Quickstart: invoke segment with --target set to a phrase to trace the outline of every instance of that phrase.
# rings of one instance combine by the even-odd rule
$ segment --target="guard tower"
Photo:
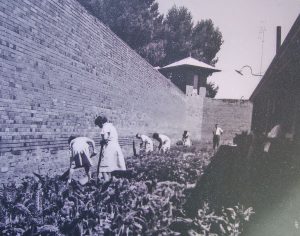
[[[206,85],[208,76],[215,72],[219,72],[222,71],[216,68],[198,60],[191,57],[191,56],[160,68],[158,70],[168,78],[188,96],[196,96],[201,95],[199,96],[205,97],[206,93]]]

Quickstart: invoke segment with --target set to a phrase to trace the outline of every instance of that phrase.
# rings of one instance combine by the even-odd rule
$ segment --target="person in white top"
[[[159,152],[163,151],[161,152],[165,153],[170,150],[171,142],[170,138],[165,135],[156,133],[153,134],[153,139],[157,140],[159,142],[158,151]]]
[[[217,125],[219,124],[215,124],[215,128],[213,130],[213,148],[214,150],[218,148],[219,146],[220,141],[220,137],[223,133],[223,130]]]
[[[84,168],[86,173],[88,177],[88,182],[91,178],[91,174],[90,169],[93,164],[93,163],[91,159],[92,156],[96,155],[95,150],[95,143],[92,139],[85,137],[80,137],[70,136],[68,141],[71,154],[70,162],[70,166],[68,183],[70,183],[75,169],[82,168]]]
[[[183,146],[190,147],[192,144],[190,137],[190,136],[189,132],[185,130],[182,137]]]
[[[142,134],[143,135],[139,134],[136,134],[136,138],[141,140],[140,146],[141,150],[141,151],[145,151],[146,154],[153,152],[153,142],[151,138],[147,136]]]
[[[100,164],[100,168],[99,171],[102,175],[102,176],[106,182],[107,181],[111,179],[111,172],[117,170],[126,170],[125,159],[118,141],[118,134],[116,129],[113,125],[112,123],[108,122],[106,117],[104,117],[98,116],[95,121],[95,125],[99,126],[101,129],[101,145],[103,145],[103,157]]]
[[[277,141],[281,138],[283,138],[284,134],[283,132],[282,125],[278,123],[273,127],[267,135],[267,140],[264,145],[264,152],[269,152],[271,145],[273,146],[277,144],[278,146],[278,142]]]

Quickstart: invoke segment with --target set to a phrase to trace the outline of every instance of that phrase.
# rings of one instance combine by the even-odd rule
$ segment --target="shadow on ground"
[[[217,212],[223,207],[231,207],[239,203],[247,207],[252,206],[256,212],[249,223],[244,230],[243,235],[299,235],[300,219],[300,167],[299,148],[290,146],[283,149],[277,149],[275,153],[269,154],[258,152],[247,158],[246,152],[241,148],[230,146],[221,146],[219,150],[214,157],[197,183],[195,188],[192,192],[185,205],[185,209],[188,215],[193,216],[197,213],[197,209],[201,208],[204,202],[208,202],[213,209]]]

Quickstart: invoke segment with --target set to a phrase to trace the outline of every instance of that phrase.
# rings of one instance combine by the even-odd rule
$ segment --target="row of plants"
[[[129,178],[114,178],[108,183],[98,183],[93,180],[84,186],[80,185],[78,181],[73,180],[69,185],[58,176],[42,176],[37,174],[23,179],[22,183],[11,183],[2,187],[0,193],[0,235],[7,235],[238,235],[242,232],[243,226],[253,212],[251,208],[245,209],[241,206],[224,209],[217,215],[205,202],[195,218],[189,218],[185,213],[183,206],[190,189],[201,175],[205,167],[209,162],[209,156],[206,152],[194,151],[193,153],[174,148],[169,154],[156,154],[127,158],[127,167],[135,173]]]

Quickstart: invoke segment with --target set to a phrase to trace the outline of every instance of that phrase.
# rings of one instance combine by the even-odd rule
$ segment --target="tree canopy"
[[[193,28],[192,16],[190,12],[189,12],[187,8],[183,7],[178,8],[174,6],[168,12],[163,22],[165,26],[164,39],[166,40],[165,45],[165,49],[166,55],[163,59],[161,63],[165,65],[184,58],[188,56],[191,51],[191,39]]]
[[[98,18],[131,47],[135,50],[150,63],[154,66],[162,66],[191,55],[195,58],[207,63],[214,65],[217,61],[216,55],[220,48],[223,42],[221,33],[218,28],[214,26],[212,20],[203,20],[194,24],[192,14],[187,8],[173,6],[168,12],[166,17],[159,13],[158,8],[158,4],[153,0],[78,0],[82,5]]]
[[[215,97],[219,89],[219,87],[213,82],[208,82],[206,85],[206,97],[213,98]]]
[[[78,0],[83,6],[99,19],[132,48],[152,64],[154,65],[158,63],[157,58],[161,58],[165,56],[161,51],[163,51],[163,43],[160,35],[163,30],[163,15],[160,15],[158,9],[158,4],[153,0],[129,0],[131,1],[123,0]]]
[[[165,16],[159,13],[158,4],[153,0],[78,0],[82,5],[105,24],[117,35],[151,64],[154,66],[163,66],[184,58],[190,55],[199,60],[214,66],[218,59],[216,56],[223,42],[222,35],[218,28],[214,26],[212,19],[198,21],[195,25],[191,13],[187,8],[173,6]]]

